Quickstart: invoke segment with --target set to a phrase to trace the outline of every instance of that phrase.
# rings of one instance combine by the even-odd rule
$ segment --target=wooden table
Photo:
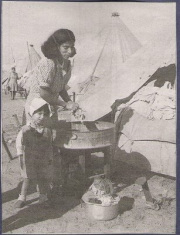
[[[58,151],[60,154],[63,162],[68,162],[66,163],[67,165],[70,163],[69,159],[74,157],[78,157],[80,167],[85,176],[87,176],[87,172],[89,167],[91,164],[91,155],[92,153],[101,152],[104,154],[104,173],[107,178],[109,178],[111,173],[112,152],[112,146],[107,146],[99,148],[83,149],[69,149],[56,146],[58,149]]]

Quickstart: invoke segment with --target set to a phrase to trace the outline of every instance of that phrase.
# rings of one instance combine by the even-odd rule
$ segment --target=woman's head
[[[72,31],[71,31],[67,29],[60,29],[56,31],[43,43],[43,44],[41,47],[42,53],[43,51],[44,56],[50,59],[53,59],[61,57],[65,59],[69,59],[68,58],[73,56],[76,54],[74,46],[75,41],[75,37]]]

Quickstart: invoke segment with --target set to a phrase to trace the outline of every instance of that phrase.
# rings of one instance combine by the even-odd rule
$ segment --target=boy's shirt
[[[52,138],[52,134],[50,129],[48,128],[35,128],[34,125],[30,124],[22,127],[21,131],[19,132],[17,136],[16,143],[17,155],[23,155],[27,158],[32,158],[36,160],[43,160],[48,161],[53,159],[53,153]]]

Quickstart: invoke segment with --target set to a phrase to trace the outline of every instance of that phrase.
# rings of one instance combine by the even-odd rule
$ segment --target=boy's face
[[[39,125],[43,125],[45,118],[45,111],[44,110],[40,110],[36,112],[32,115],[32,119],[35,123]]]

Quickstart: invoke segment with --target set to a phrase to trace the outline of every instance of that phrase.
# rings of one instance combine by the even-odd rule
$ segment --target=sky
[[[153,39],[154,35],[161,31],[166,25],[172,25],[172,30],[175,30],[175,25],[176,7],[175,3],[152,3],[112,2],[70,2],[14,2],[7,1],[9,2],[2,2],[2,52],[2,65],[12,64],[12,53],[15,59],[15,60],[26,56],[28,52],[27,49],[27,42],[34,45],[36,50],[41,54],[40,47],[42,44],[52,32],[60,28],[67,28],[73,31],[76,37],[76,45],[77,49],[84,43],[86,43],[86,39],[94,36],[111,21],[111,13],[118,10],[121,19],[142,44],[144,44]]]

